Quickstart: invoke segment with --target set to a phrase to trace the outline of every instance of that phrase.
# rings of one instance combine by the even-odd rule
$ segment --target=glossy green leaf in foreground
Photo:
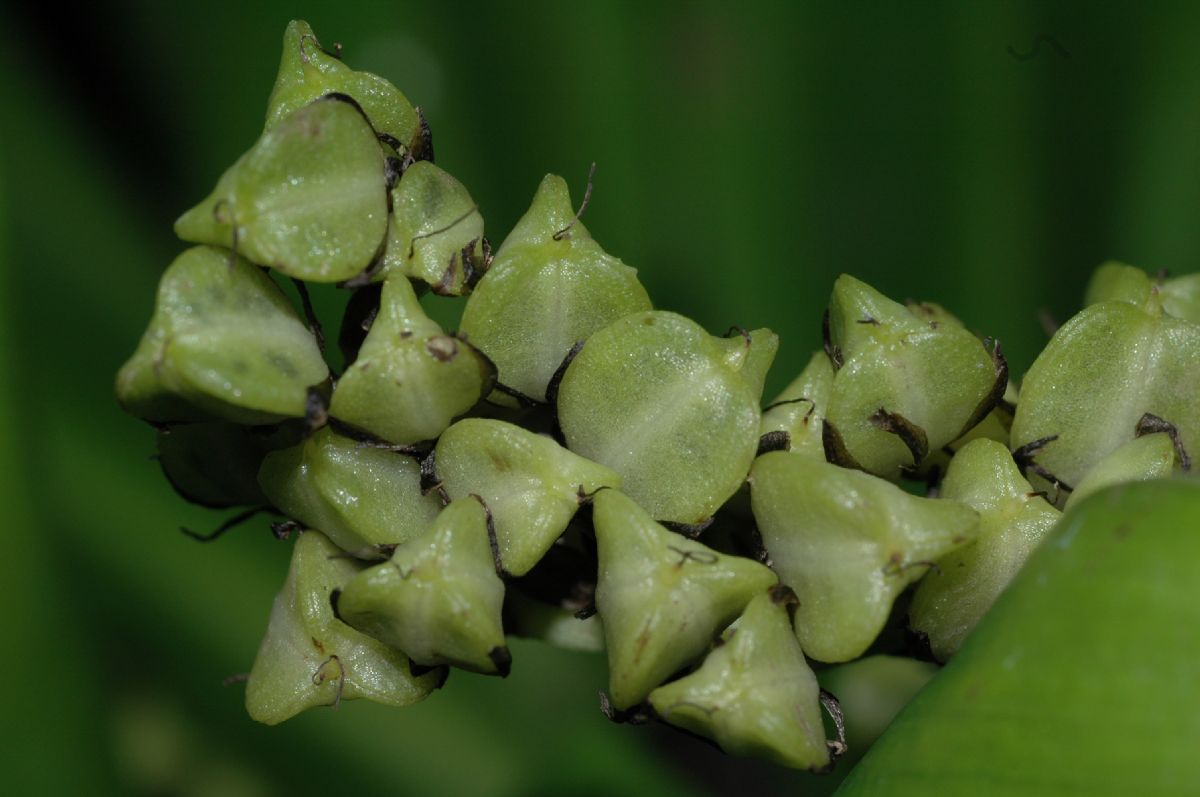
[[[329,373],[314,338],[280,289],[258,268],[215,247],[191,247],[175,259],[160,279],[153,317],[135,353],[117,374],[116,393],[124,410],[154,424],[219,418],[243,424],[265,424],[305,415],[308,389],[325,381]]]
[[[277,78],[268,102],[266,129],[270,130],[296,110],[329,93],[338,93],[350,96],[360,105],[375,131],[390,137],[398,144],[402,156],[423,148],[421,124],[417,111],[408,101],[403,93],[388,81],[371,73],[351,69],[335,55],[323,49],[307,22],[291,21],[285,30],[282,53]]]
[[[974,539],[979,529],[979,514],[957,501],[916,497],[881,478],[778,450],[758,457],[750,477],[753,512],[766,548],[781,581],[794,589],[801,601],[795,615],[795,631],[807,655],[821,662],[844,662],[864,653],[884,626],[896,597],[929,570],[932,562]]]
[[[495,419],[465,419],[451,426],[439,439],[435,453],[436,472],[442,486],[452,500],[474,494],[482,496],[492,513],[503,571],[514,576],[522,576],[536,564],[565,529],[585,496],[603,487],[620,487],[619,476],[609,469],[588,460],[560,446],[553,439]]]
[[[900,476],[902,468],[919,466],[927,455],[963,435],[985,417],[1000,398],[1007,383],[1007,367],[997,350],[989,351],[982,341],[941,312],[917,311],[894,302],[860,281],[843,273],[835,283],[828,313],[828,350],[836,372],[823,429],[828,460],[894,480]]]
[[[396,548],[390,560],[366,569],[343,588],[336,605],[343,620],[373,637],[406,652],[415,662],[427,666],[449,664],[485,674],[507,675],[511,660],[505,642],[501,616],[505,587],[495,569],[486,510],[481,502],[470,496],[447,505],[424,534]]]
[[[366,270],[383,246],[388,220],[387,189],[383,151],[361,109],[342,95],[332,95],[298,109],[262,135],[255,145],[221,176],[212,194],[175,221],[175,232],[183,240],[232,248],[252,261],[298,279],[320,282],[345,281]]]
[[[461,331],[497,364],[500,383],[536,401],[546,400],[547,385],[573,346],[601,328],[627,314],[651,309],[650,301],[633,268],[605,252],[575,216],[566,182],[555,174],[545,176],[529,209],[502,244],[490,269],[477,286],[463,312]]]
[[[1055,490],[1049,478],[1073,488],[1095,464],[1134,438],[1146,413],[1175,426],[1185,451],[1200,451],[1200,324],[1173,317],[1152,305],[1139,306],[1123,301],[1105,301],[1087,307],[1060,328],[1024,377],[1010,440],[1013,450],[1039,443],[1031,458],[1046,478],[1030,475],[1034,485]]]
[[[418,702],[439,686],[445,673],[436,672],[413,678],[408,659],[401,653],[345,625],[334,617],[330,599],[331,592],[354,577],[361,567],[347,558],[319,532],[305,532],[296,541],[288,578],[272,607],[269,625],[246,685],[246,707],[252,719],[273,725],[313,706],[334,705],[343,700],[364,698],[398,707]]]
[[[936,567],[926,574],[916,589],[910,608],[911,627],[927,637],[934,657],[944,661],[950,657],[1022,566],[1030,553],[1058,520],[1060,513],[1022,477],[1005,444],[980,438],[967,444],[954,456],[941,487],[940,497],[961,502],[980,513],[980,528],[976,540],[936,560]]]
[[[411,164],[392,191],[392,208],[383,260],[384,272],[401,274],[425,282],[439,295],[460,295],[468,292],[484,270],[484,219],[463,184],[428,160]]]
[[[259,470],[258,482],[272,505],[304,525],[319,530],[345,551],[357,554],[371,553],[370,546],[403,543],[423,533],[442,508],[436,494],[422,495],[420,466],[413,458],[396,452],[364,446],[325,427],[295,446],[268,454]]]
[[[640,702],[665,679],[700,656],[721,630],[734,620],[754,596],[778,581],[769,568],[749,559],[721,554],[659,525],[629,497],[608,488],[597,493],[594,500],[594,522],[598,549],[599,575],[596,591],[596,606],[603,623],[610,670],[610,695],[613,706],[622,711]]]
[[[743,483],[757,450],[762,381],[778,346],[778,338],[766,328],[722,339],[710,335],[690,319],[670,312],[652,311],[627,316],[594,334],[565,371],[558,395],[559,418],[569,449],[615,470],[622,477],[622,490],[658,520],[694,525],[708,519]]]
[[[1093,495],[1066,514],[948,665],[900,715],[845,782],[840,796],[925,797],[932,793],[976,795],[980,797],[1055,797],[1066,794],[1123,797],[1134,793],[1167,797],[1196,794],[1200,777],[1200,608],[1195,589],[1200,577],[1200,535],[1193,533],[1200,525],[1200,484],[1162,480],[1121,486]]]
[[[400,274],[390,275],[384,283],[378,313],[353,362],[339,380],[328,410],[334,418],[389,443],[402,445],[435,439],[454,419],[470,410],[491,388],[496,373],[490,361],[464,340],[447,334],[426,315],[409,280]]]
[[[829,764],[830,752],[826,740],[818,683],[793,632],[788,605],[797,599],[789,588],[776,586],[752,599],[735,626],[724,633],[721,644],[712,650],[697,671],[652,691],[648,700],[657,715],[669,723],[715,740],[726,753],[765,758],[796,769],[821,769]]]

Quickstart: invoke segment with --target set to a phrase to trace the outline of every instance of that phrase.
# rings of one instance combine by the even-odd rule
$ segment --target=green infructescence
[[[654,308],[634,269],[603,249],[580,220],[592,189],[576,209],[564,179],[547,174],[526,213],[493,255],[481,211],[462,182],[433,163],[432,136],[422,113],[385,79],[349,68],[300,21],[289,24],[263,133],[175,228],[191,244],[163,274],[149,329],[116,378],[117,399],[128,412],[156,426],[162,472],[183,498],[210,507],[277,514],[276,537],[294,539],[291,569],[271,612],[245,696],[251,717],[272,725],[311,707],[362,697],[402,707],[424,698],[444,682],[449,666],[503,676],[509,672],[508,634],[606,654],[611,672],[604,710],[614,719],[655,719],[712,739],[724,750],[814,771],[827,770],[845,747],[836,699],[820,690],[808,662],[864,662],[820,673],[833,684],[852,683],[871,661],[899,661],[914,633],[937,661],[979,658],[972,632],[996,641],[993,602],[1007,618],[1021,602],[1004,596],[1028,560],[1050,561],[1042,540],[1064,540],[1059,510],[1118,483],[1180,477],[1200,442],[1200,277],[1154,278],[1127,265],[1102,265],[1087,291],[1086,308],[1062,327],[1018,385],[996,341],[976,336],[946,309],[929,302],[899,304],[847,274],[836,280],[823,326],[825,346],[764,410],[761,392],[781,341],[771,330],[734,328],[719,338],[679,313]],[[348,294],[339,340],[345,361],[330,371],[306,283],[335,283]],[[464,298],[459,332],[447,332],[425,314],[424,292]],[[289,280],[299,289],[300,311],[283,288]],[[821,705],[838,719],[829,740]]]

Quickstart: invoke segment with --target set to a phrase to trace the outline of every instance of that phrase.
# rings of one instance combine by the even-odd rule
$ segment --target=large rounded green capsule
[[[293,278],[318,282],[344,281],[366,270],[383,246],[388,222],[387,193],[384,157],[375,135],[359,107],[342,95],[332,95],[298,109],[269,130],[222,176],[210,196],[175,221],[175,232],[186,241],[230,247],[259,265],[272,267]]]
[[[282,53],[277,78],[268,102],[266,130],[276,127],[293,112],[326,94],[339,93],[350,96],[360,105],[375,131],[385,135],[398,144],[402,155],[410,155],[424,148],[422,125],[417,111],[400,91],[388,81],[368,72],[352,70],[339,59],[322,48],[308,23],[301,21],[291,21],[285,30]]]
[[[505,587],[497,573],[490,542],[489,519],[483,503],[471,497],[449,503],[424,534],[396,548],[390,560],[367,569],[350,581],[337,598],[338,613],[346,622],[377,639],[406,652],[415,662],[424,665],[450,664],[481,673],[507,675],[511,659],[505,641],[501,618]]]
[[[944,311],[930,312],[916,305],[918,312],[890,300],[867,285],[845,274],[836,281],[829,309],[827,345],[836,374],[823,430],[828,459],[890,479],[899,478],[902,468],[918,467],[927,455],[963,435],[985,417],[1001,397],[1007,384],[1007,367],[997,349],[989,351],[982,341],[956,323],[947,321]]]
[[[548,384],[574,345],[606,325],[630,313],[648,310],[652,305],[634,270],[605,252],[575,217],[566,182],[560,177],[547,174],[536,193],[532,205],[498,250],[495,260],[471,296],[463,312],[461,331],[497,364],[500,383],[532,399],[545,401]]]
[[[446,334],[423,312],[411,283],[400,274],[390,275],[384,284],[379,311],[352,365],[339,380],[330,405],[330,414],[338,420],[388,442],[401,445],[435,439],[457,417],[467,413],[492,387],[495,372],[491,363],[466,341]]]
[[[1152,306],[1139,306],[1123,301],[1105,301],[1087,307],[1060,328],[1032,366],[1022,383],[1021,399],[1013,422],[1011,444],[1014,450],[1026,452],[1035,485],[1064,493],[1079,483],[1096,463],[1133,439],[1146,413],[1174,426],[1184,451],[1200,451],[1200,334],[1200,324],[1173,317]]]
[[[739,615],[748,602],[778,580],[769,568],[749,559],[722,554],[657,524],[633,500],[615,490],[601,490],[594,498],[594,521],[600,566],[595,601],[604,627],[609,662],[611,702],[620,711],[637,704],[668,677],[703,654],[716,635]]]
[[[941,489],[941,497],[961,502],[980,513],[980,528],[976,540],[936,560],[936,566],[920,581],[910,608],[911,627],[927,636],[934,656],[943,661],[951,656],[1013,578],[1037,545],[1056,523],[1060,513],[1022,477],[1005,444],[979,438],[963,447],[952,459]]]
[[[435,459],[437,475],[447,494],[454,500],[474,493],[484,498],[492,513],[503,571],[514,576],[522,576],[536,564],[566,528],[585,495],[621,484],[617,474],[558,445],[553,439],[498,420],[465,419],[448,428],[438,441]]]
[[[117,375],[116,392],[124,410],[149,422],[164,423],[220,418],[249,425],[269,424],[291,417],[305,417],[308,389],[328,379],[328,371],[314,338],[287,299],[266,274],[245,261],[215,247],[195,247],[178,256],[161,277],[153,319],[134,354]]]
[[[424,161],[409,166],[392,191],[392,212],[383,260],[386,273],[396,273],[425,282],[439,295],[461,295],[469,292],[486,267],[484,245],[484,220],[466,189],[458,180],[430,162]]]
[[[722,644],[712,650],[697,671],[658,688],[648,696],[655,713],[669,723],[716,741],[726,753],[764,758],[792,768],[816,770],[829,766],[830,757],[821,710],[820,688],[792,629],[787,603],[796,599],[789,588],[777,587],[752,599],[734,628],[725,633]]]
[[[440,501],[434,494],[422,495],[420,467],[414,459],[396,452],[364,446],[325,427],[295,446],[269,454],[263,462],[258,474],[258,482],[266,496],[276,508],[308,527],[320,530],[343,550],[356,554],[376,545],[403,543],[423,533],[441,509]]]
[[[559,419],[569,449],[615,470],[622,477],[622,489],[658,520],[695,525],[708,519],[743,483],[757,450],[762,380],[779,343],[776,335],[765,328],[726,339],[715,338],[687,318],[670,312],[653,311],[631,314],[595,333],[565,371],[558,394]]]
[[[753,511],[765,546],[782,581],[796,590],[801,602],[795,616],[796,633],[804,650],[811,658],[826,662],[845,662],[862,654],[882,630],[896,597],[931,568],[933,562],[975,538],[979,527],[979,513],[956,501],[915,497],[879,477],[779,451],[759,456],[750,477]]]
[[[312,706],[338,705],[342,700],[364,698],[396,707],[419,702],[442,683],[444,670],[413,677],[407,657],[335,619],[330,601],[331,592],[354,577],[361,567],[340,555],[340,550],[318,532],[306,532],[296,541],[288,577],[272,608],[268,628],[251,671],[246,690],[246,708],[253,719],[273,726]]]

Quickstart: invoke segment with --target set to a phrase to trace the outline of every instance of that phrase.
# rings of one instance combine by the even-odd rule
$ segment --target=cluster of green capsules
[[[836,280],[824,325],[824,348],[765,411],[761,394],[779,339],[767,328],[714,336],[680,314],[654,309],[634,270],[605,252],[587,232],[561,178],[547,175],[523,218],[493,254],[477,206],[461,183],[434,164],[429,126],[399,90],[324,50],[304,22],[291,23],[261,138],[219,180],[211,195],[177,221],[176,233],[192,245],[163,274],[150,327],[116,380],[123,408],[158,427],[159,462],[183,497],[206,506],[275,512],[277,537],[296,531],[291,567],[247,682],[246,706],[254,719],[275,724],[307,708],[360,697],[402,707],[442,686],[450,667],[504,676],[512,666],[505,635],[536,637],[570,648],[607,652],[611,677],[603,708],[612,719],[654,718],[712,739],[727,752],[762,756],[794,768],[825,770],[843,749],[836,699],[820,690],[812,668],[861,658],[898,615],[940,661],[948,659],[1071,501],[1108,483],[1186,472],[1200,433],[1200,274],[1171,280],[1115,263],[1101,267],[1087,291],[1086,308],[1058,331],[1016,390],[998,343],[977,336],[937,304],[894,302],[849,275]],[[347,366],[333,375],[304,285],[336,282],[350,293],[338,342]],[[427,317],[418,298],[426,291],[466,298],[457,335]],[[301,313],[276,280],[295,281]]]

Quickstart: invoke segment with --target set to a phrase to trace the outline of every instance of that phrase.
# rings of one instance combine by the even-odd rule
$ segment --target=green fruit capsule
[[[443,488],[453,500],[473,493],[483,497],[492,513],[503,571],[514,576],[524,575],[536,564],[567,527],[584,497],[603,487],[612,488],[621,486],[617,474],[558,445],[553,439],[498,420],[465,419],[448,428],[438,441],[435,458],[437,474]]]
[[[192,503],[215,508],[238,506],[265,505],[270,503],[258,486],[257,475],[262,461],[269,452],[292,444],[299,439],[299,430],[288,425],[272,428],[248,427],[220,421],[178,425],[160,430],[157,437],[158,460],[166,478],[181,496]]]
[[[765,546],[782,582],[794,588],[801,600],[794,621],[800,643],[809,656],[822,662],[842,662],[858,657],[870,646],[885,624],[896,596],[930,569],[931,563],[975,538],[979,528],[979,513],[956,501],[915,497],[881,478],[782,452],[771,452],[758,458],[750,477],[753,511]]]
[[[1151,277],[1141,269],[1116,262],[1102,264],[1094,273],[1087,287],[1084,304],[1088,306],[1105,301],[1124,301],[1153,313],[1160,309],[1169,316],[1200,323],[1200,272],[1175,278]]]
[[[422,495],[420,467],[414,459],[399,453],[376,448],[365,447],[325,427],[295,446],[266,455],[258,474],[258,482],[266,496],[276,508],[307,526],[321,531],[343,550],[356,553],[375,545],[403,543],[422,534],[441,509],[440,502],[434,494]]]
[[[615,490],[603,490],[595,495],[593,520],[597,539],[599,571],[595,600],[604,628],[609,663],[611,702],[620,711],[637,704],[669,676],[702,655],[717,634],[738,616],[750,600],[778,581],[771,569],[749,559],[721,554],[657,524],[635,501]]]
[[[309,388],[325,381],[329,373],[314,339],[287,299],[267,275],[249,263],[215,247],[193,247],[176,258],[161,278],[152,320],[135,353],[118,373],[115,388],[124,410],[152,423],[171,423],[218,418],[249,425],[271,424],[290,417],[304,417]]]
[[[312,706],[337,705],[343,700],[364,698],[396,707],[417,703],[442,684],[446,671],[433,672],[414,678],[407,657],[335,619],[329,595],[339,585],[352,579],[360,566],[340,556],[340,550],[318,532],[304,532],[295,543],[289,575],[272,608],[267,633],[261,644],[247,683],[246,706],[252,719],[272,726]]]
[[[822,426],[832,387],[834,372],[828,357],[823,352],[814,354],[803,371],[763,412],[759,436],[784,433],[788,436],[786,450],[821,461],[826,460],[822,439]]]
[[[262,135],[256,144],[222,175],[211,195],[175,221],[175,233],[185,241],[230,247],[259,265],[272,267],[294,278],[318,282],[344,281],[366,270],[382,247],[388,225],[387,192],[384,157],[375,135],[359,107],[343,95],[331,95],[298,109]]]
[[[386,273],[396,273],[425,282],[439,295],[461,295],[469,292],[484,268],[484,220],[466,189],[460,182],[431,162],[423,161],[414,164],[407,169],[392,192],[392,212],[383,260]]]
[[[464,340],[446,334],[425,314],[408,279],[396,273],[385,280],[379,311],[354,361],[339,380],[330,405],[330,414],[336,419],[393,444],[402,445],[434,439],[448,427],[455,417],[466,414],[494,385],[494,369],[490,361]]]
[[[481,502],[471,497],[449,503],[424,534],[396,548],[390,560],[363,571],[346,585],[336,601],[339,615],[344,621],[384,643],[405,651],[416,663],[427,666],[447,664],[486,674],[507,675],[511,659],[505,641],[501,613],[505,590],[495,566],[487,511]]]
[[[274,128],[295,111],[326,94],[338,93],[350,96],[360,105],[374,130],[395,142],[402,155],[414,153],[424,148],[423,130],[418,112],[398,89],[386,80],[368,72],[351,70],[337,57],[323,50],[307,22],[293,21],[286,27],[278,75],[268,102],[266,130]]]
[[[1109,486],[1129,482],[1169,477],[1179,465],[1178,453],[1171,436],[1163,431],[1138,437],[1120,446],[1093,466],[1066,500],[1064,509],[1069,508],[1084,497]]]
[[[603,628],[599,615],[592,615],[581,620],[574,611],[540,601],[526,596],[514,589],[507,593],[504,611],[505,620],[510,624],[508,632],[514,636],[541,640],[560,649],[597,653],[604,651],[604,639]]]
[[[542,181],[531,206],[498,250],[495,260],[471,296],[463,312],[461,331],[496,363],[502,384],[536,401],[546,400],[547,386],[574,345],[587,339],[596,331],[627,314],[651,309],[650,299],[636,277],[636,270],[605,253],[575,216],[566,182],[560,177],[548,174]],[[496,400],[512,404],[511,397],[497,395]]]
[[[734,627],[723,635],[722,644],[712,650],[696,672],[653,690],[648,699],[654,710],[664,721],[713,740],[728,754],[761,757],[795,769],[822,770],[830,764],[830,750],[825,737],[819,685],[793,632],[787,603],[796,599],[790,588],[777,586],[753,598]]]
[[[1183,451],[1200,451],[1200,353],[1200,324],[1172,317],[1155,307],[1141,307],[1122,301],[1105,301],[1087,307],[1060,328],[1032,366],[1022,383],[1021,396],[1012,427],[1011,446],[1018,451],[1031,451],[1035,474],[1029,477],[1037,488],[1061,486],[1064,493],[1083,479],[1092,466],[1135,437],[1141,420],[1148,413],[1176,427]]]
[[[827,347],[836,372],[823,431],[827,456],[831,462],[860,469],[892,480],[900,477],[901,469],[919,466],[927,455],[963,435],[985,417],[1001,397],[1007,383],[1007,367],[997,348],[989,352],[984,343],[958,324],[946,319],[947,313],[913,312],[846,274],[836,280],[829,309]]]
[[[622,478],[622,490],[658,519],[685,525],[705,522],[742,485],[757,450],[762,379],[779,343],[776,335],[765,328],[727,339],[712,337],[693,321],[673,313],[652,310],[627,316],[595,333],[565,371],[558,394],[559,420],[569,449],[615,470]]]
[[[919,584],[910,608],[911,627],[927,636],[934,656],[943,662],[953,655],[967,636],[1024,564],[1029,555],[1057,521],[1060,514],[1021,475],[1005,444],[980,438],[964,446],[952,460],[942,486],[941,497],[965,504],[980,513],[980,527],[976,540],[936,560],[937,568],[932,569]]]

